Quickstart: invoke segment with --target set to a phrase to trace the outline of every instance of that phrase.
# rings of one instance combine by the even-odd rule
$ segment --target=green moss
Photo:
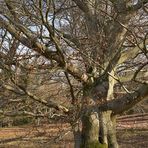
[[[85,148],[83,147],[90,148],[108,148],[107,145],[108,144],[102,144],[97,141],[93,141],[95,142],[91,142],[86,145],[88,146],[81,145],[81,148]]]
[[[105,143],[103,144],[99,144],[99,148],[108,148],[107,144]]]
[[[93,142],[92,142],[88,144],[88,148],[99,148],[99,142],[97,141]]]

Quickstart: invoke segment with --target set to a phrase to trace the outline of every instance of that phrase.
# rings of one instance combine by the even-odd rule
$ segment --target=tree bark
[[[77,122],[73,125],[72,126],[74,138],[74,148],[80,148],[81,144],[81,129],[79,123],[80,122]]]
[[[118,148],[118,146],[116,138],[115,120],[115,117],[113,121],[111,115],[112,111],[105,111],[97,110],[95,107],[96,102],[97,104],[96,96],[101,99],[107,99],[107,98],[111,99],[112,98],[112,94],[113,88],[112,90],[113,85],[109,85],[109,87],[107,91],[102,91],[102,87],[104,90],[106,87],[97,86],[91,87],[87,87],[84,92],[83,105],[84,103],[83,109],[84,113],[82,115],[82,127],[81,146],[79,147],[88,148],[108,148],[106,147],[113,148]],[[109,79],[107,80],[113,83],[115,83]],[[99,85],[103,85],[104,83],[103,84],[99,84]],[[94,104],[94,108],[92,107]]]
[[[101,144],[106,145],[106,147],[111,148],[118,148],[118,145],[116,137],[116,119],[112,117],[111,116],[111,111],[107,111],[105,112],[101,112],[100,115],[100,129],[99,136],[99,140]]]
[[[100,119],[100,128],[99,137],[99,141],[103,144],[104,143],[108,145],[107,132],[108,130],[106,125],[107,123],[105,112],[104,113],[102,112],[99,113]]]
[[[116,134],[116,118],[114,115],[112,118],[110,114],[110,118],[108,124],[108,147],[111,148],[118,148],[119,147],[118,144]]]
[[[102,99],[105,102],[113,99],[114,98],[113,93],[113,89],[115,82],[113,78],[109,76],[110,77],[106,77],[106,78],[102,83],[101,79],[96,86],[91,87],[86,91],[84,95],[85,95],[84,99],[85,99],[87,105],[85,109],[87,113],[83,116],[82,121],[83,126],[82,131],[82,146],[87,148],[92,147],[96,148],[94,147],[102,148],[100,147],[118,148],[118,145],[116,137],[116,127],[115,122],[116,124],[116,118],[114,117],[112,117],[112,111],[110,110],[103,111],[95,109],[95,107],[93,108],[92,106],[96,103],[98,102],[100,104]],[[112,70],[111,74],[114,75],[114,73]],[[91,109],[88,107],[89,105],[91,108]],[[88,103],[92,102],[91,103],[91,104]]]
[[[98,137],[99,133],[99,124],[98,113],[94,111],[95,112],[93,112],[83,115],[82,120],[82,140],[81,147],[84,148],[93,148],[97,147],[99,148],[99,139],[98,141],[99,135]]]
[[[111,111],[107,111],[105,112],[100,112],[98,117],[98,112],[93,112],[83,115],[82,120],[82,130],[81,143],[80,148],[118,148],[118,145],[116,137],[116,119],[115,117],[111,117]],[[77,148],[79,147],[74,147]]]

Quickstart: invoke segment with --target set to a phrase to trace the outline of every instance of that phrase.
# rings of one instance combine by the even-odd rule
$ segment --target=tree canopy
[[[128,0],[40,0],[1,0],[0,19],[0,75],[1,73],[0,83],[2,90],[0,93],[1,101],[2,113],[6,115],[18,113],[25,114],[31,114],[35,116],[46,116],[45,112],[37,108],[53,108],[52,112],[57,109],[68,122],[74,123],[88,111],[97,110],[97,112],[111,111],[112,115],[120,114],[129,109],[142,100],[148,98],[148,48],[147,17],[148,15],[147,0],[140,0],[136,1]],[[124,92],[122,96],[115,97],[115,93],[120,91]],[[36,111],[31,107],[32,105],[41,112]],[[16,108],[11,104],[15,104]],[[5,113],[5,108],[7,108]]]

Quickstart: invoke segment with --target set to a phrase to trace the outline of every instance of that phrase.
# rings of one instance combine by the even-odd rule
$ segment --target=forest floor
[[[49,125],[33,126],[24,126],[18,127],[4,128],[0,128],[0,148],[73,148],[73,137],[72,135],[70,126],[67,124],[47,124]],[[147,119],[148,116],[143,117],[139,116],[123,116],[118,119],[117,126],[117,136],[120,147],[121,148],[147,148],[148,146],[148,124]]]

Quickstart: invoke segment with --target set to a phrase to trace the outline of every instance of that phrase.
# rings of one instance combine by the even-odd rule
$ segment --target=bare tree
[[[29,51],[28,57],[35,54],[44,57],[45,63],[36,62],[37,65],[46,69],[51,68],[61,81],[66,81],[69,87],[69,91],[71,95],[71,105],[67,108],[58,103],[42,100],[32,93],[18,81],[11,80],[19,90],[20,93],[24,93],[34,100],[46,106],[61,110],[67,117],[72,126],[75,139],[75,147],[100,147],[100,145],[117,148],[118,146],[115,126],[116,120],[116,116],[131,108],[136,104],[148,96],[148,88],[147,79],[148,75],[146,67],[148,62],[147,47],[148,42],[147,35],[147,0],[130,1],[128,0],[70,0],[34,0],[30,1],[26,0],[15,1],[11,0],[1,0],[0,25],[2,34],[1,41],[1,55],[10,60],[14,55],[22,47]],[[124,96],[116,98],[114,96],[114,91],[117,86],[127,93]],[[13,45],[9,48],[10,58],[3,49],[6,41],[6,46]],[[6,69],[13,70],[12,66],[15,61],[13,57],[10,68],[3,65],[2,73]],[[82,132],[78,126],[79,118],[82,122]],[[9,43],[8,36],[13,42]],[[29,61],[26,66],[30,67]],[[12,90],[9,86],[7,89]],[[46,77],[49,77],[48,72]],[[5,35],[7,32],[9,35]]]

